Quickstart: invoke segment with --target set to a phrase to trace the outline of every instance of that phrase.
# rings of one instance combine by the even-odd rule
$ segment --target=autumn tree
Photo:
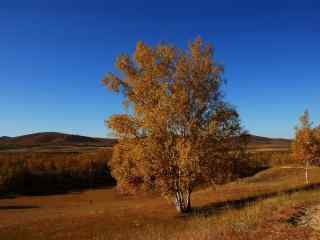
[[[186,52],[168,44],[160,44],[154,47],[149,46],[141,42],[137,43],[133,56],[120,55],[115,63],[121,76],[110,73],[102,80],[110,91],[123,94],[127,114],[113,115],[106,121],[107,125],[120,140],[114,148],[113,156],[110,162],[112,173],[117,181],[119,190],[134,193],[137,189],[154,190],[160,191],[163,195],[173,197],[178,212],[188,212],[191,208],[191,194],[197,184],[205,182],[222,183],[234,177],[239,165],[244,148],[240,137],[242,132],[238,114],[232,106],[225,102],[221,91],[223,67],[213,59],[213,48],[209,45],[204,45],[199,37],[194,42],[190,43]]]
[[[310,121],[309,112],[306,110],[300,118],[299,120],[300,124],[295,129],[295,137],[292,146],[293,157],[296,161],[305,165],[305,180],[308,185],[309,182],[308,169],[310,164],[315,165],[319,165],[320,161],[320,127],[313,127]]]

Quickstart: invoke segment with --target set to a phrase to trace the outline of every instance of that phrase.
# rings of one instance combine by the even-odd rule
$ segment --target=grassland
[[[304,170],[300,168],[290,168],[276,167],[259,173],[252,177],[214,188],[201,189],[194,194],[192,200],[194,208],[193,213],[189,215],[178,215],[171,203],[156,195],[141,195],[133,197],[127,197],[118,195],[113,188],[90,190],[59,195],[41,196],[19,196],[0,199],[0,239],[89,239],[93,240],[116,239],[271,239],[307,239],[316,234],[307,227],[295,224],[295,216],[304,209],[320,202],[320,191],[316,188],[320,182],[320,168],[311,168],[311,183],[308,187],[304,183]]]
[[[270,168],[253,176],[226,185],[200,189],[192,195],[193,213],[186,215],[177,214],[171,201],[155,194],[141,194],[137,196],[123,196],[118,194],[114,188],[103,184],[90,184],[91,179],[98,182],[101,178],[110,180],[106,164],[111,155],[111,148],[101,139],[91,140],[87,138],[57,134],[37,134],[30,137],[22,137],[11,140],[11,147],[0,151],[0,170],[19,181],[13,181],[13,194],[0,195],[0,239],[27,240],[36,239],[84,239],[95,240],[118,239],[226,239],[236,240],[255,239],[308,239],[316,236],[316,232],[308,227],[299,225],[300,217],[305,214],[307,209],[320,203],[320,192],[317,188],[320,184],[320,168],[311,168],[311,184],[306,186],[304,182],[304,168],[288,167],[292,162],[289,150],[290,140],[255,137],[250,146],[252,169]],[[18,189],[23,189],[23,194],[19,195]],[[54,191],[61,190],[62,185],[65,191]],[[35,191],[41,195],[33,194]]]

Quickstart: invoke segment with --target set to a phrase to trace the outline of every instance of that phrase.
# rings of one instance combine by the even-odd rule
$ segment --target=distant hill
[[[40,132],[42,133],[37,133],[20,136],[14,137],[9,137],[5,136],[0,138],[0,149],[4,150],[9,149],[13,149],[17,150],[22,149],[30,149],[30,148],[43,150],[44,149],[58,149],[73,148],[104,147],[112,147],[116,143],[117,139],[98,138],[94,138],[85,136],[69,134],[54,132]]]
[[[69,134],[54,132],[43,132],[15,137],[8,137],[6,136],[0,137],[0,150],[24,150],[26,151],[31,149],[37,151],[80,151],[93,150],[97,148],[106,147],[112,147],[117,141],[116,139],[98,138]],[[289,149],[292,141],[288,139],[276,138],[270,138],[252,135],[248,135],[249,145],[249,149],[253,151],[266,151],[279,150],[284,151]]]
[[[259,151],[271,151],[275,150],[284,151],[288,151],[290,148],[292,141],[291,139],[277,138],[270,138],[253,135],[248,135],[249,145],[250,146],[248,146],[250,150]]]
[[[0,138],[0,142],[3,142],[8,141],[12,138],[7,136],[3,136],[1,137]]]

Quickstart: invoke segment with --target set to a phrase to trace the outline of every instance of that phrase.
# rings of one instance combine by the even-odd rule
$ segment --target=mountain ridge
[[[61,146],[68,145],[89,145],[106,146],[110,146],[116,143],[117,139],[107,138],[101,138],[84,136],[75,134],[71,134],[56,132],[39,132],[35,133],[13,137],[9,137],[5,136],[0,137],[0,145],[14,145],[18,147],[46,146],[47,145],[57,145]]]
[[[3,149],[6,146],[14,146],[17,148],[23,147],[25,148],[37,146],[87,146],[108,147],[112,147],[117,141],[117,139],[109,138],[105,138],[91,137],[80,135],[74,134],[70,134],[58,132],[39,132],[30,134],[13,137],[4,136],[0,137],[0,145]],[[259,136],[248,134],[249,148],[253,149],[258,148],[278,148],[289,149],[292,141],[291,139],[281,138],[274,138]]]

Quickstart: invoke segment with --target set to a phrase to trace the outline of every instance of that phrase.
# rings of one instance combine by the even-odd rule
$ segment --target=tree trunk
[[[175,200],[176,210],[180,213],[182,213],[183,209],[184,208],[180,205],[182,205],[179,193],[177,192],[176,191],[176,196]]]
[[[191,209],[191,191],[188,191],[187,196],[187,205],[186,203],[187,207],[187,210],[190,211]]]
[[[305,174],[305,178],[306,184],[309,184],[308,170],[308,167],[309,163],[310,162],[306,161]]]
[[[186,191],[188,192],[184,193],[181,191],[177,191],[176,194],[175,198],[175,202],[176,208],[179,213],[186,213],[190,212],[191,208],[191,191]]]

